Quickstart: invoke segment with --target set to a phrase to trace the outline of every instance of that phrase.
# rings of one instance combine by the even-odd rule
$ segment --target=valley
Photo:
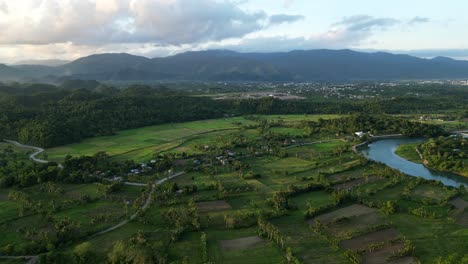
[[[359,143],[359,138],[347,138],[330,133],[308,134],[304,121],[314,124],[320,120],[338,120],[348,117],[316,115],[303,116],[274,115],[250,117],[236,117],[154,126],[122,131],[114,136],[91,138],[77,144],[47,149],[41,158],[49,157],[69,167],[73,159],[64,156],[75,156],[74,166],[81,167],[79,157],[96,153],[110,153],[100,159],[121,162],[132,157],[138,162],[128,168],[136,168],[115,175],[98,171],[99,164],[88,165],[87,171],[97,176],[93,183],[84,184],[56,183],[49,182],[24,188],[10,187],[1,189],[1,233],[0,248],[5,255],[32,255],[43,261],[72,261],[83,253],[91,261],[100,262],[138,252],[141,257],[174,262],[203,263],[207,261],[227,263],[282,263],[286,261],[297,263],[429,263],[438,258],[462,259],[464,249],[468,243],[465,206],[468,196],[464,189],[445,186],[439,182],[410,177],[354,153],[351,146]],[[28,151],[3,142],[3,150],[12,147],[15,157],[22,157],[28,164]],[[170,159],[170,171],[158,170],[166,166],[160,159]],[[149,185],[135,186],[123,182],[143,182]],[[165,179],[172,173],[179,177]],[[126,254],[121,247],[130,247]]]

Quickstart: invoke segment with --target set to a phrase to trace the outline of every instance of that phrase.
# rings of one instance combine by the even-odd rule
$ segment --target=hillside
[[[459,61],[444,57],[437,57],[433,59],[424,59],[407,55],[386,53],[382,52],[372,53],[358,52],[350,50],[314,50],[271,53],[241,53],[224,50],[210,50],[208,51],[188,52],[172,56],[152,59],[128,54],[98,54],[84,57],[64,65],[55,67],[32,65],[7,66],[3,64],[0,70],[0,80],[54,77],[58,78],[109,80],[187,80],[210,81],[320,81],[369,80],[445,79],[468,78],[468,61]]]

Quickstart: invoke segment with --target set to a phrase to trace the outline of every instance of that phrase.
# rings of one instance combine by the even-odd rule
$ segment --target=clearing
[[[341,190],[350,190],[357,186],[368,183],[374,182],[380,179],[382,179],[378,176],[377,176],[373,175],[375,176],[365,177],[353,180],[339,184],[335,185],[332,187],[333,189],[338,191]]]
[[[345,217],[350,217],[363,215],[376,212],[377,210],[363,205],[357,204],[353,204],[353,205],[336,210],[329,213],[323,214],[313,218],[314,219],[308,220],[309,224],[314,224],[316,220],[318,220],[323,224],[327,224],[333,221],[333,220]]]
[[[230,204],[223,200],[218,200],[220,201],[214,201],[198,202],[196,203],[197,209],[198,207],[199,212],[203,213],[206,212],[221,211],[228,210],[232,208]]]
[[[220,241],[220,245],[222,249],[227,251],[232,250],[236,250],[254,247],[265,243],[265,241],[259,237],[257,236],[250,236],[252,237],[247,237],[229,240],[222,240]]]
[[[372,244],[379,243],[395,239],[400,236],[399,232],[393,228],[388,228],[390,229],[381,230],[373,232],[360,236],[350,239],[341,241],[339,244],[341,248],[349,249],[354,250],[365,249]]]

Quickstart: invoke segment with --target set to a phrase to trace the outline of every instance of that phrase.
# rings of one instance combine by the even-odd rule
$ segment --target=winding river
[[[366,157],[372,160],[384,163],[390,167],[400,170],[402,172],[411,176],[420,177],[431,180],[437,180],[448,186],[458,187],[463,184],[463,185],[468,186],[468,178],[458,175],[430,170],[422,164],[418,164],[407,160],[395,154],[395,151],[400,144],[424,142],[424,139],[418,138],[395,138],[393,139],[383,139],[372,143],[365,149],[361,151]]]

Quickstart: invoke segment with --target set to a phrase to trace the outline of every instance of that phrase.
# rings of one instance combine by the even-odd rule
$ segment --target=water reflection
[[[362,153],[367,157],[372,160],[384,163],[390,167],[397,169],[404,173],[412,176],[425,178],[425,179],[441,181],[444,185],[458,187],[463,184],[463,185],[468,186],[468,178],[461,176],[448,173],[439,172],[428,169],[424,165],[415,163],[407,160],[395,154],[395,151],[399,145],[403,144],[412,143],[423,142],[425,139],[417,138],[400,138],[396,139],[385,139],[377,141],[369,145],[369,148],[363,150]]]

